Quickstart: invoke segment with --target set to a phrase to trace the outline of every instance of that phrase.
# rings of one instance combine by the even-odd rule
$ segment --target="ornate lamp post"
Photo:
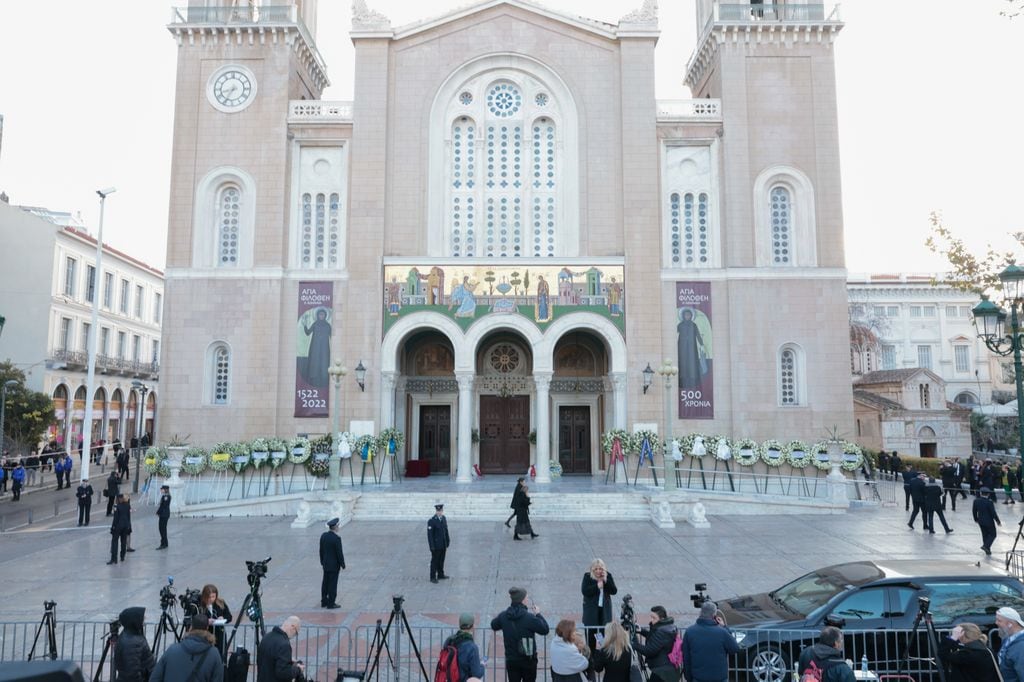
[[[131,384],[132,388],[140,393],[141,398],[136,407],[136,432],[135,436],[138,447],[133,454],[135,461],[135,476],[133,480],[133,494],[138,492],[138,488],[140,469],[140,464],[144,454],[140,450],[142,446],[142,437],[144,430],[145,413],[146,405],[145,399],[149,390],[148,386],[138,380],[133,380]]]
[[[1024,269],[1012,263],[998,276],[1002,284],[1004,303],[1009,308],[1010,327],[1006,330],[1005,323],[1008,315],[1001,307],[988,300],[984,294],[980,303],[973,308],[974,322],[978,336],[990,351],[1001,356],[1013,355],[1018,417],[1018,454],[1024,464],[1024,390],[1021,353],[1024,346],[1024,332],[1020,325],[1020,314],[1024,312]]]
[[[340,489],[340,445],[339,430],[340,408],[340,392],[342,379],[348,372],[347,368],[343,366],[340,360],[336,360],[328,370],[329,375],[333,378],[335,392],[332,413],[332,451],[329,461],[329,489],[334,490]]]
[[[674,377],[678,374],[678,370],[670,359],[666,359],[656,372],[664,378],[665,397],[664,401],[665,417],[664,439],[666,445],[663,455],[665,467],[664,475],[665,479],[665,491],[676,490],[676,480],[675,461],[672,457],[670,444],[671,438],[671,422],[672,388]]]
[[[0,454],[2,454],[5,441],[4,434],[4,428],[6,401],[6,397],[8,388],[18,385],[18,380],[11,380],[5,381],[0,389]]]

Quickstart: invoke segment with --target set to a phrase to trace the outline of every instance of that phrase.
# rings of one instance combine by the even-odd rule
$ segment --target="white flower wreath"
[[[726,461],[733,458],[733,448],[732,444],[728,438],[724,436],[709,436],[707,444],[707,451],[717,459],[722,461]]]
[[[714,450],[709,445],[710,437],[701,433],[695,432],[676,440],[684,457],[689,456],[700,458],[709,454],[713,454]],[[698,438],[700,438],[700,447],[696,453],[694,451]]]
[[[389,428],[382,431],[376,440],[375,446],[375,451],[390,455],[396,454],[402,450],[405,438],[403,433],[399,430],[395,428]],[[394,442],[394,451],[390,450],[389,446],[392,441]]]
[[[231,455],[231,465],[236,473],[240,473],[251,464],[251,457],[248,443],[244,442],[233,443],[229,447],[229,452]]]
[[[828,472],[831,468],[831,463],[828,451],[828,441],[819,441],[812,446],[811,451],[811,463],[820,470]]]
[[[270,453],[270,458],[269,463],[271,467],[275,469],[282,465],[287,458],[287,443],[282,439],[273,438],[268,440],[268,446]]]
[[[153,446],[146,450],[143,463],[145,471],[151,475],[158,475],[162,477],[166,477],[170,475],[170,468],[165,448]]]
[[[785,463],[786,459],[784,447],[779,441],[770,438],[762,443],[760,449],[760,455],[763,461],[770,466],[774,467],[778,467]]]
[[[311,454],[310,449],[310,444],[308,439],[300,436],[292,439],[289,443],[290,449],[288,456],[288,460],[294,464],[303,464],[308,460]]]
[[[352,451],[354,456],[363,459],[363,449],[368,446],[367,458],[363,461],[370,462],[375,454],[376,448],[376,439],[371,435],[364,435],[357,438],[352,445]]]
[[[760,447],[758,443],[751,439],[747,438],[734,442],[733,447],[732,454],[735,460],[742,466],[751,466],[757,462],[760,457]]]
[[[630,452],[639,456],[643,449],[644,442],[647,441],[652,455],[659,455],[662,451],[662,442],[657,433],[649,430],[638,430],[632,435]]]
[[[840,467],[847,471],[856,471],[863,465],[864,457],[861,449],[857,444],[847,441],[843,441],[843,461]]]
[[[811,461],[812,453],[805,442],[798,440],[791,440],[784,448],[785,459],[793,468],[802,468],[807,466]]]
[[[204,448],[197,446],[191,446],[186,452],[182,462],[182,471],[191,475],[199,475],[208,467],[208,453]]]
[[[613,449],[614,441],[618,439],[622,454],[625,455],[631,451],[631,438],[625,430],[621,429],[613,429],[603,434],[601,438],[601,444],[602,450],[605,455],[611,455]]]
[[[215,471],[225,471],[230,467],[231,463],[230,444],[222,442],[217,444],[213,447],[209,457],[209,464],[211,469]]]

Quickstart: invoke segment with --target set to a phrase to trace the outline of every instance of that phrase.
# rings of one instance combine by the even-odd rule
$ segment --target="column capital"
[[[616,372],[609,375],[610,380],[614,390],[618,391],[626,389],[627,384],[627,374],[624,372]]]
[[[382,372],[380,373],[382,387],[386,392],[394,389],[396,385],[398,375],[397,372]]]
[[[475,374],[471,372],[460,372],[455,375],[459,390],[462,391],[470,391],[472,390],[475,377]]]
[[[553,372],[543,372],[535,372],[533,375],[535,386],[538,391],[548,391],[553,377]]]

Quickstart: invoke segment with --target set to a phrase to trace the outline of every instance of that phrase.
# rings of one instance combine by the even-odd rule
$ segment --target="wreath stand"
[[[621,441],[617,438],[613,440],[612,447],[611,460],[606,470],[605,484],[609,484],[609,475],[613,474],[612,482],[617,484],[617,471],[616,464],[620,462],[623,472],[625,481],[628,486],[628,471],[626,466],[625,457],[622,451]]]
[[[343,468],[344,463],[347,461],[350,474],[350,485],[354,488],[354,476],[352,460],[351,453],[347,456],[340,456],[339,467],[339,478],[340,478]]]
[[[296,469],[301,467],[303,474],[303,484],[307,493],[311,490],[308,479],[308,472],[304,462],[300,464],[293,463],[292,470],[289,479],[287,489],[287,494],[291,493],[293,487]]]
[[[246,488],[244,497],[248,497],[250,495],[252,486],[257,478],[257,471],[259,478],[259,482],[257,486],[258,491],[262,489],[264,492],[264,496],[266,491],[264,483],[264,470],[270,466],[268,460],[258,467],[250,478]],[[269,485],[269,477],[267,480],[267,485]]]
[[[227,494],[226,501],[230,501],[236,481],[241,474],[242,482],[240,486],[241,494],[241,499],[245,499],[245,480],[244,467],[241,471],[236,470],[234,477],[233,477]]]
[[[643,462],[646,457],[650,462],[650,467],[655,487],[658,488],[658,480],[654,463],[652,447],[648,439],[644,439],[641,444],[636,473],[634,479],[634,488],[637,484],[639,475]]]
[[[185,492],[184,496],[186,505],[193,504],[198,504],[200,501],[200,487],[197,482],[202,478],[202,474],[189,474],[185,483]]]
[[[698,457],[693,457],[691,454],[691,460],[696,460],[699,467],[703,490],[707,490],[707,484],[705,470],[703,466],[703,459]],[[692,464],[688,474],[686,487],[690,489],[690,484],[692,480],[693,473]]]
[[[402,482],[402,478],[399,465],[398,464],[396,454],[392,453],[388,454],[385,454],[385,458],[390,462],[390,471],[392,479],[392,482]],[[384,467],[382,465],[381,470],[381,480],[383,477],[383,471]]]
[[[219,501],[219,494],[224,488],[226,484],[226,476],[227,470],[214,470],[209,493],[207,500],[210,502]]]
[[[362,465],[360,481],[361,487],[365,482],[365,476],[367,464],[369,464],[375,485],[378,482],[377,477],[376,465],[374,463],[372,457],[368,459],[362,459]]]

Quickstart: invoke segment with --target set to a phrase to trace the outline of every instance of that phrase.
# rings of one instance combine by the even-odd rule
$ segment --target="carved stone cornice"
[[[656,0],[644,0],[641,7],[633,10],[622,17],[619,21],[619,25],[627,24],[651,26],[656,28],[658,24],[658,5]]]
[[[351,27],[353,31],[390,31],[392,27],[390,19],[382,13],[368,7],[365,0],[353,0],[351,8]]]

